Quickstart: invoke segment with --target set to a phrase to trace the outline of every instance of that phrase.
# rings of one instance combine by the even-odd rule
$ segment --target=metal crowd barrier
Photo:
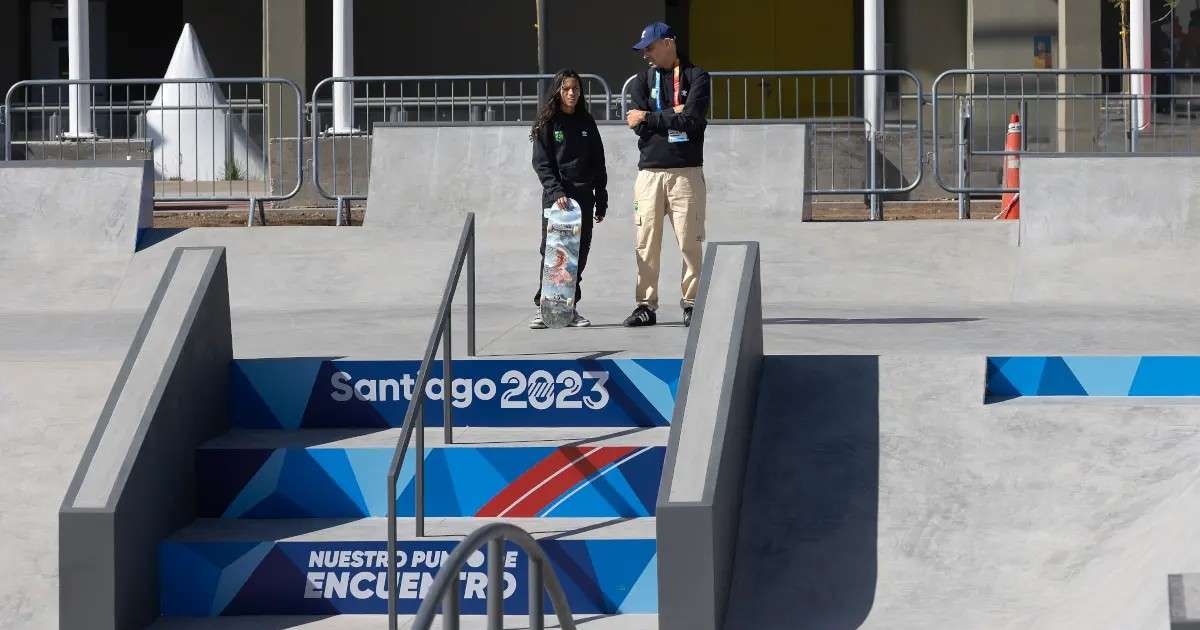
[[[916,76],[905,70],[816,70],[812,71],[784,71],[710,72],[711,97],[707,117],[710,124],[782,123],[803,123],[809,125],[812,135],[813,193],[819,195],[869,195],[872,202],[872,218],[880,218],[879,195],[907,193],[918,186],[923,176],[924,132],[920,104],[923,100],[922,84]],[[882,112],[870,117],[864,110],[863,97],[868,81],[880,82]],[[631,84],[641,74],[629,77],[621,89],[622,116],[629,110]]]
[[[260,202],[285,200],[297,194],[302,183],[303,96],[296,83],[283,78],[250,78],[41,80],[19,81],[7,91],[3,106],[4,156],[10,160],[152,160],[156,170],[154,201],[203,202],[246,201],[250,223]]]
[[[1200,127],[1195,120],[1200,114],[1200,69],[1156,69],[1134,70],[1108,69],[1041,69],[1037,70],[951,70],[940,75],[932,85],[934,143],[932,167],[935,180],[946,191],[959,194],[961,217],[970,195],[1019,192],[1003,185],[1004,161],[1010,156],[1025,154],[1077,154],[1120,153],[1194,155],[1200,150]],[[1007,126],[1012,115],[1018,115],[1022,126],[1022,140],[1019,151],[1005,150]]]
[[[308,108],[314,187],[323,198],[337,202],[337,221],[340,226],[348,201],[366,199],[373,128],[379,122],[410,124],[471,124],[486,125],[501,122],[534,121],[543,95],[553,77],[549,74],[513,74],[508,75],[359,76],[326,78],[314,87]],[[596,120],[610,120],[615,114],[611,89],[602,77],[592,74],[581,74],[583,97]],[[334,112],[333,91],[343,90],[349,105],[345,112]]]

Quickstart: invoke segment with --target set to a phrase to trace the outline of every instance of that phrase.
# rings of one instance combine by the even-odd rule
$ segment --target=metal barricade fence
[[[339,225],[347,201],[366,199],[373,128],[377,123],[422,124],[488,124],[534,120],[543,94],[554,77],[550,74],[513,74],[507,75],[375,76],[335,77],[324,79],[314,87],[308,108],[311,142],[310,148],[314,187],[323,198],[337,202]],[[610,120],[615,114],[611,88],[601,76],[581,73],[583,98],[596,120]],[[336,112],[333,92],[341,89],[347,106]]]
[[[284,78],[250,78],[35,80],[17,82],[8,90],[4,102],[4,156],[10,160],[152,160],[156,173],[154,201],[205,202],[247,201],[251,218],[258,202],[286,200],[297,193],[302,183],[303,96],[296,84]]]
[[[711,99],[706,117],[711,124],[780,123],[802,123],[810,126],[812,142],[813,193],[817,195],[871,195],[873,203],[872,218],[881,218],[878,208],[878,195],[906,193],[916,188],[923,177],[924,133],[921,107],[923,90],[920,79],[906,70],[815,70],[811,71],[782,71],[710,72]],[[864,111],[863,95],[870,80],[879,83],[881,111],[873,116]],[[642,74],[628,77],[621,91],[622,116],[629,110],[631,84]]]
[[[1078,154],[1119,153],[1195,155],[1200,151],[1200,80],[1200,70],[1188,69],[1040,69],[1032,70],[951,70],[942,74],[933,82],[930,100],[933,105],[933,176],[942,189],[960,195],[960,217],[968,195],[1014,193],[1019,189],[1003,186],[1004,163],[1009,156],[1028,154]],[[1013,114],[1020,116],[1022,139],[1019,151],[1005,151],[1007,127]]]

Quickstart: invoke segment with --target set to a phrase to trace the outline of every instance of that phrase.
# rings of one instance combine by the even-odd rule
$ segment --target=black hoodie
[[[648,112],[645,121],[634,129],[639,138],[640,159],[638,169],[697,167],[703,166],[703,144],[710,98],[710,80],[707,72],[685,60],[679,61],[681,80],[680,99],[685,107],[678,114],[671,108],[679,103],[674,102],[673,69],[654,69],[643,72],[636,76],[631,85],[632,108]],[[684,142],[672,142],[668,140],[669,131],[686,132],[688,140]],[[654,74],[658,75],[659,94],[658,111],[652,93]]]
[[[595,120],[590,114],[578,110],[572,114],[557,112],[538,132],[533,139],[533,167],[543,186],[542,204],[545,208],[564,195],[570,197],[576,194],[594,196],[597,214],[603,215],[608,206],[607,177],[603,145]]]

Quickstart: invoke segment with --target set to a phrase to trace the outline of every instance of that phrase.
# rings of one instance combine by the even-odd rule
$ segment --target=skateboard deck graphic
[[[573,320],[575,309],[575,299],[582,219],[581,208],[574,200],[568,199],[569,205],[565,211],[554,205],[542,211],[547,220],[546,231],[546,244],[542,271],[541,312],[544,323],[550,328],[566,327]]]

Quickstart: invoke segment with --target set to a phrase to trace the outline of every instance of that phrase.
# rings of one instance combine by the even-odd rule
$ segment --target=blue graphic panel
[[[664,446],[580,447],[460,447],[427,449],[425,458],[426,514],[430,516],[599,516],[632,517],[653,515],[665,452]],[[386,478],[393,452],[387,448],[314,448],[266,449],[199,449],[196,454],[199,516],[217,518],[317,518],[385,516],[387,512]],[[414,514],[416,449],[409,450],[397,484],[397,511],[402,517]]]
[[[987,398],[1008,398],[1022,396],[1104,396],[1127,397],[1200,397],[1200,356],[1115,356],[1040,356],[988,357],[986,393]]]
[[[386,547],[383,541],[226,543],[166,541],[159,546],[161,609],[164,616],[383,614],[386,610]],[[574,614],[657,613],[656,545],[654,539],[612,539],[578,540],[545,539],[541,542],[559,578]],[[399,613],[414,614],[437,571],[457,542],[453,541],[406,541],[400,541],[397,553]],[[525,553],[510,542],[505,551],[505,614],[528,614],[528,561]],[[460,575],[459,587],[464,614],[486,614],[486,549],[473,555]],[[547,596],[545,613],[553,610]]]
[[[442,398],[448,393],[454,405],[457,426],[665,426],[670,423],[682,360],[678,359],[568,360],[478,360],[454,361],[454,379],[446,388],[440,363],[434,364],[425,394],[426,424],[433,426],[442,424]],[[401,426],[414,390],[419,367],[418,361],[362,361],[297,358],[234,360],[231,369],[231,415],[235,426],[250,428],[376,428]]]

